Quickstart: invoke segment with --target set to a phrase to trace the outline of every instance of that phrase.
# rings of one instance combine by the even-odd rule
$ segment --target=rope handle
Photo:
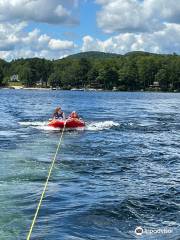
[[[44,196],[47,189],[48,184],[53,168],[59,151],[61,146],[64,133],[65,132],[66,124],[67,121],[65,121],[64,126],[62,130],[62,131],[58,144],[54,157],[50,166],[47,178],[45,183],[44,186],[39,202],[33,219],[32,222],[31,226],[28,233],[26,240],[30,240],[34,226],[35,225],[38,214],[41,207]]]

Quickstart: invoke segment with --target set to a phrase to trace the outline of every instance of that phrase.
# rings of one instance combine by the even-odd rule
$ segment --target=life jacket
[[[70,115],[71,118],[79,118],[78,114],[76,112],[72,112]]]
[[[56,112],[55,114],[54,112],[54,117],[55,119],[59,119],[63,118],[63,112],[60,113]]]

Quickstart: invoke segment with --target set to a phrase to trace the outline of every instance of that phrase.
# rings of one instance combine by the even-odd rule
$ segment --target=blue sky
[[[91,35],[95,38],[103,39],[105,40],[107,36],[101,29],[97,27],[96,18],[96,14],[99,8],[101,8],[97,5],[95,1],[86,1],[82,0],[81,3],[79,0],[79,4],[78,7],[74,9],[75,15],[79,22],[79,24],[72,26],[63,25],[59,24],[54,24],[56,25],[45,23],[39,23],[29,22],[29,23],[25,30],[27,32],[33,31],[34,28],[37,28],[41,30],[41,33],[50,35],[55,38],[60,38],[64,40],[70,40],[75,41],[80,47],[81,45],[83,36],[87,35]]]
[[[8,60],[19,58],[34,57],[43,57],[51,59],[57,59],[77,52],[86,51],[94,51],[113,52],[123,54],[130,51],[146,51],[158,53],[171,53],[175,52],[179,54],[180,48],[180,0],[175,0],[171,1],[167,0],[50,0],[0,0],[0,58]]]

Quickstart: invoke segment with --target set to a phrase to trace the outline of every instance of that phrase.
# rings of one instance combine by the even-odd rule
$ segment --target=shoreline
[[[68,89],[52,88],[47,88],[31,87],[26,87],[16,86],[12,86],[10,87],[0,87],[0,89],[13,90],[36,90],[43,91],[65,91],[82,92],[132,92],[151,93],[180,93],[180,91],[175,90],[173,91],[168,91],[154,90],[156,91],[150,90],[135,90],[137,91],[129,90],[125,91],[117,90],[113,90],[97,89]]]

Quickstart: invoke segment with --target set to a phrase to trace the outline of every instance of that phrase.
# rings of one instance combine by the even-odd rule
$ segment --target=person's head
[[[58,107],[55,109],[55,113],[61,112],[62,111],[61,107]]]
[[[74,111],[71,113],[71,117],[74,118],[78,118],[78,114]]]

